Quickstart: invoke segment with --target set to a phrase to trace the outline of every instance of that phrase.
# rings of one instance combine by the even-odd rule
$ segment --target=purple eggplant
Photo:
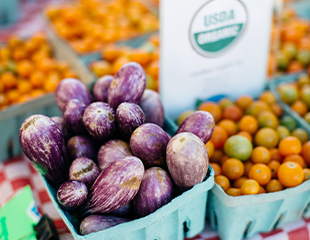
[[[139,104],[146,116],[146,123],[152,123],[156,124],[162,128],[163,128],[164,122],[164,111],[162,103],[160,97],[158,93],[152,90],[148,89],[146,89],[143,94]]]
[[[120,217],[131,218],[133,213],[133,210],[132,201],[129,202],[120,208],[110,213],[112,215]]]
[[[68,180],[68,171],[70,166],[70,162],[67,156],[64,139],[62,133],[53,120],[43,115],[32,115],[25,120],[22,125],[19,132],[19,138],[21,147],[24,153],[34,164],[42,175],[44,175],[54,185],[58,187],[64,182]]]
[[[142,180],[141,185],[137,194],[133,200],[134,213],[138,217],[143,217],[152,213],[158,209],[172,200],[174,191],[173,190],[173,185],[171,179],[166,171],[158,167],[153,167],[147,170],[146,170]]]
[[[85,183],[85,185],[89,188],[90,188],[98,176],[100,172],[100,171],[97,165],[90,159],[83,157],[74,160],[71,165],[69,171],[69,179],[79,181]]]
[[[176,134],[184,132],[190,132],[196,135],[206,144],[211,138],[213,134],[215,126],[215,122],[213,117],[209,112],[203,111],[196,111],[185,118],[180,125],[178,129]]]
[[[61,185],[58,190],[57,193],[57,200],[60,206],[64,209],[68,211],[74,210],[75,209],[82,205],[86,200],[88,195],[88,190],[86,186],[83,182],[77,181],[73,181],[69,180]]]
[[[102,143],[108,140],[109,140],[115,135],[116,131],[116,124],[115,113],[113,109],[107,103],[101,102],[97,102],[90,104],[86,109],[83,116],[83,121],[86,128],[89,134],[95,139]]]
[[[107,102],[108,94],[108,90],[112,81],[114,77],[110,75],[106,75],[98,79],[93,88],[93,93],[95,101]]]
[[[97,146],[93,141],[90,136],[87,136],[84,135],[80,136],[75,136],[69,139],[66,146],[67,146],[67,151],[71,161],[75,160],[76,158],[85,157],[93,160],[96,161],[97,154],[98,150]]]
[[[145,122],[145,115],[140,107],[136,104],[124,102],[119,105],[116,112],[116,118],[117,122],[120,132],[121,136],[126,140],[129,140],[134,130]]]
[[[108,213],[120,208],[132,200],[138,191],[140,186],[141,181],[143,177],[144,172],[144,168],[143,164],[139,158],[132,156],[130,156],[123,159],[118,159],[112,162],[101,172],[92,186],[89,191],[89,195],[88,200],[81,210],[80,213],[82,217],[95,213]]]
[[[58,85],[55,92],[55,96],[56,102],[59,108],[63,111],[66,103],[70,100],[73,99],[77,99],[84,103],[87,107],[92,101],[92,96],[91,96],[89,91],[85,85],[83,83],[76,79],[72,78],[66,78],[61,81]]]
[[[70,135],[69,131],[66,127],[64,121],[65,120],[61,117],[55,116],[56,117],[51,117],[51,118],[56,124],[59,128],[62,134],[65,141],[66,143],[70,137]]]
[[[141,159],[145,167],[148,168],[153,166],[157,166],[164,167],[166,164],[166,148],[169,141],[169,137],[163,129],[156,125],[151,123],[147,123],[142,125],[135,130],[132,135],[130,139],[130,147],[135,156]]]
[[[125,158],[127,156],[132,156],[133,154],[130,149],[129,145],[125,142],[121,140],[111,140],[102,145],[98,153],[97,159],[98,165],[100,169],[101,170],[105,169],[107,165],[117,159]]]
[[[72,99],[67,102],[64,108],[63,115],[66,127],[72,131],[75,135],[79,135],[87,133],[86,129],[83,123],[83,115],[86,108],[86,105],[82,102],[76,99]]]
[[[108,102],[111,107],[115,109],[123,102],[128,102],[138,104],[141,98],[146,86],[146,74],[143,68],[139,64],[134,62],[131,62],[124,65],[119,69],[111,83],[110,87],[108,91]]]
[[[170,141],[167,147],[167,165],[172,178],[175,184],[181,188],[181,189],[185,189],[193,186],[203,181],[206,176],[209,162],[208,153],[204,143],[202,142],[200,138],[195,135],[191,133],[186,132],[184,133],[180,133],[174,136]]]
[[[80,231],[81,235],[86,235],[92,233],[101,231],[110,228],[119,224],[125,223],[131,221],[131,220],[119,217],[108,215],[104,215],[94,214],[87,217],[81,222],[80,227]]]

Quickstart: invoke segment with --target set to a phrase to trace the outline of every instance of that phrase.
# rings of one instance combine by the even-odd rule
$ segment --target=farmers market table
[[[39,174],[28,159],[24,156],[20,156],[16,158],[7,160],[4,162],[0,163],[0,207],[20,189],[27,185],[31,186],[33,195],[39,211],[41,214],[45,213],[54,220],[54,223],[59,233],[62,240],[71,240],[73,239],[65,225],[53,205],[46,191],[42,180]],[[304,219],[294,223],[285,225],[282,229],[276,230],[270,233],[264,233],[258,234],[248,240],[310,240],[310,219]],[[197,236],[190,239],[195,240],[220,240],[216,232],[210,228],[208,224],[206,224],[204,231]]]

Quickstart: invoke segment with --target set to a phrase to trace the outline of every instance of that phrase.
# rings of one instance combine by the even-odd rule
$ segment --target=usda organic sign
[[[247,12],[245,6],[239,0],[212,0],[201,6],[193,18],[190,27],[189,34],[191,43],[196,52],[205,57],[216,57],[224,53],[236,43],[241,36],[245,29],[247,24]]]

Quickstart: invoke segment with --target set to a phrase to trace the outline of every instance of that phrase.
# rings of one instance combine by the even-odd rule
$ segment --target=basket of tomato
[[[212,138],[206,145],[210,158],[210,163],[215,173],[215,184],[208,199],[208,216],[212,228],[218,231],[220,237],[225,240],[236,239],[241,239],[245,237],[250,237],[259,232],[266,232],[281,227],[284,223],[295,221],[308,214],[307,209],[310,202],[309,195],[310,191],[309,170],[310,159],[308,154],[310,143],[307,132],[298,121],[287,112],[277,103],[276,98],[271,91],[264,91],[256,101],[250,96],[242,96],[234,101],[225,97],[216,102],[205,101],[198,104],[198,110],[207,111],[213,115],[216,124]],[[179,124],[188,115],[190,111],[179,118]]]
[[[142,3],[136,0],[122,1],[115,0],[111,1],[92,1],[74,1],[60,5],[50,5],[45,9],[44,14],[46,20],[49,26],[48,33],[51,42],[62,45],[66,48],[70,50],[70,53],[77,57],[87,61],[92,60],[100,55],[100,49],[107,44],[118,42],[130,42],[138,41],[145,38],[150,33],[158,31],[159,27],[159,18],[153,13]]]
[[[1,151],[0,161],[21,153],[19,145],[18,130],[21,123],[29,116],[35,113],[45,114],[49,116],[54,116],[60,114],[56,105],[53,94],[59,82],[64,78],[79,78],[83,82],[88,85],[92,83],[94,78],[86,66],[74,64],[64,52],[58,51],[51,47],[44,34],[37,33],[26,39],[22,39],[16,36],[11,37],[7,43],[0,46],[0,129],[2,133],[0,141],[0,153]]]

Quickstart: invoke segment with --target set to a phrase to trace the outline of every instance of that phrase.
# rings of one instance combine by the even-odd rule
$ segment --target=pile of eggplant
[[[84,235],[101,230],[138,218],[148,215],[169,202],[176,196],[176,192],[184,191],[201,182],[206,178],[209,162],[207,150],[205,146],[213,134],[215,124],[212,115],[207,112],[199,111],[192,114],[183,121],[174,137],[169,136],[163,129],[164,121],[164,111],[159,95],[154,91],[145,89],[146,85],[146,73],[139,64],[132,62],[122,66],[115,76],[105,76],[97,81],[93,89],[93,98],[86,86],[76,79],[68,78],[61,81],[56,90],[55,95],[57,104],[63,113],[63,117],[56,117],[50,118],[43,115],[34,115],[27,118],[21,126],[19,135],[21,147],[26,156],[31,160],[41,174],[57,189],[57,201],[63,209],[79,216],[80,222],[80,234]]]

